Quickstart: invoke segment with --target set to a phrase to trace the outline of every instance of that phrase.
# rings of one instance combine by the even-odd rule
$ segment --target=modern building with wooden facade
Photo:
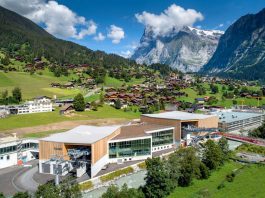
[[[194,113],[190,113],[178,111],[169,111],[171,112],[167,112],[155,114],[145,114],[141,115],[141,122],[146,122],[150,123],[163,125],[172,126],[175,128],[175,139],[176,141],[180,141],[181,139],[185,138],[186,134],[187,128],[191,127],[195,127],[201,131],[202,132],[205,130],[206,133],[209,129],[217,129],[218,127],[218,116],[214,115],[198,114]]]
[[[191,125],[204,129],[209,128],[217,128],[218,124],[218,117],[211,115],[200,115],[175,111],[166,113],[154,114],[150,114],[142,115],[141,122],[123,126],[80,126],[66,132],[55,134],[48,137],[44,138],[39,141],[39,170],[41,173],[65,175],[70,171],[76,171],[77,176],[79,177],[86,173],[91,177],[96,176],[108,163],[120,163],[137,160],[143,160],[153,156],[156,152],[165,150],[175,148],[176,144],[176,140],[180,140],[183,135],[182,128]]]

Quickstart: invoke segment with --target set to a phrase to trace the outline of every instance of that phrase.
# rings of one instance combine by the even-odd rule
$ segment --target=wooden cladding
[[[66,143],[50,142],[41,140],[39,143],[39,151],[40,151],[39,155],[39,159],[42,160],[48,160],[56,156],[57,157],[61,157],[66,160],[70,159],[69,158],[67,154],[67,149],[72,148],[74,148],[80,146],[90,146],[90,145],[85,145]],[[108,141],[120,133],[120,129],[117,129],[115,132],[108,136],[92,144],[91,144],[91,154],[92,159],[91,163],[93,164],[95,163],[103,157],[108,154]]]
[[[42,139],[39,143],[39,159],[42,160],[48,160],[56,156],[57,157],[62,157],[64,159],[68,159],[67,155],[67,151],[64,145],[64,143],[52,142],[42,141]]]
[[[108,136],[96,142],[91,145],[92,155],[92,162],[90,163],[94,164],[103,157],[107,154],[108,154],[108,141],[120,133],[120,128],[115,131],[115,132]]]

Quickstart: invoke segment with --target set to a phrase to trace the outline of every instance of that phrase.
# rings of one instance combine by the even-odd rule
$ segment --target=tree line
[[[174,154],[169,155],[168,159],[156,157],[157,158],[150,158],[146,160],[146,165],[147,173],[145,179],[145,184],[137,189],[133,188],[128,188],[126,184],[120,189],[115,186],[110,186],[107,190],[107,192],[103,194],[102,198],[120,198],[124,197],[131,198],[161,198],[166,197],[172,192],[179,187],[189,187],[192,183],[193,179],[200,179],[198,180],[208,179],[212,172],[216,170],[225,163],[229,159],[230,153],[227,140],[225,138],[221,138],[219,142],[217,143],[212,140],[208,140],[203,146],[203,148],[199,151],[192,147],[178,149]]]
[[[17,104],[19,104],[22,100],[22,93],[20,88],[19,87],[15,87],[12,91],[12,95],[9,95],[8,90],[5,90],[1,92],[0,105]]]

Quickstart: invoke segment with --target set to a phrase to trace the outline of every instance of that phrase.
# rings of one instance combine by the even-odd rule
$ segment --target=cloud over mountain
[[[140,14],[139,13],[135,14],[135,16],[138,22],[143,24],[147,27],[151,28],[153,31],[155,36],[160,35],[160,36],[164,36],[166,35],[174,29],[177,31],[181,29],[185,26],[192,26],[195,22],[203,20],[204,18],[202,14],[193,9],[185,9],[175,4],[173,4],[170,6],[165,10],[161,13],[157,15],[157,14],[150,13],[145,11]]]
[[[92,35],[96,33],[97,28],[97,24],[92,20],[88,20],[84,17],[78,15],[70,9],[64,5],[60,4],[56,1],[36,0],[0,0],[0,5],[6,8],[16,12],[30,19],[39,24],[43,24],[46,30],[50,33],[56,36],[66,38],[70,38],[81,39],[88,35]]]

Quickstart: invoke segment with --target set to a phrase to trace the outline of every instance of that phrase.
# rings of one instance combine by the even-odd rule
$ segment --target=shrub
[[[211,197],[209,190],[206,188],[207,189],[202,189],[197,192],[194,197],[195,198],[206,198]]]
[[[83,191],[93,188],[94,185],[93,184],[91,181],[87,181],[81,184],[80,185],[80,190]]]
[[[200,162],[199,166],[200,174],[200,179],[208,179],[210,175],[210,171],[209,170],[203,162]]]
[[[265,155],[265,147],[255,145],[249,144],[244,143],[244,144],[241,145],[236,148],[236,151],[240,151],[247,152],[255,153]]]
[[[146,169],[146,163],[144,162],[142,162],[136,165],[141,169]]]
[[[114,172],[110,173],[106,175],[101,176],[100,178],[101,182],[106,182],[114,179],[124,174],[128,174],[133,172],[134,171],[132,167],[126,167],[128,168],[121,169]]]
[[[224,183],[222,183],[218,185],[217,189],[219,190],[225,187]]]
[[[235,175],[236,174],[232,172],[232,173],[226,175],[226,181],[231,182],[233,182]]]

